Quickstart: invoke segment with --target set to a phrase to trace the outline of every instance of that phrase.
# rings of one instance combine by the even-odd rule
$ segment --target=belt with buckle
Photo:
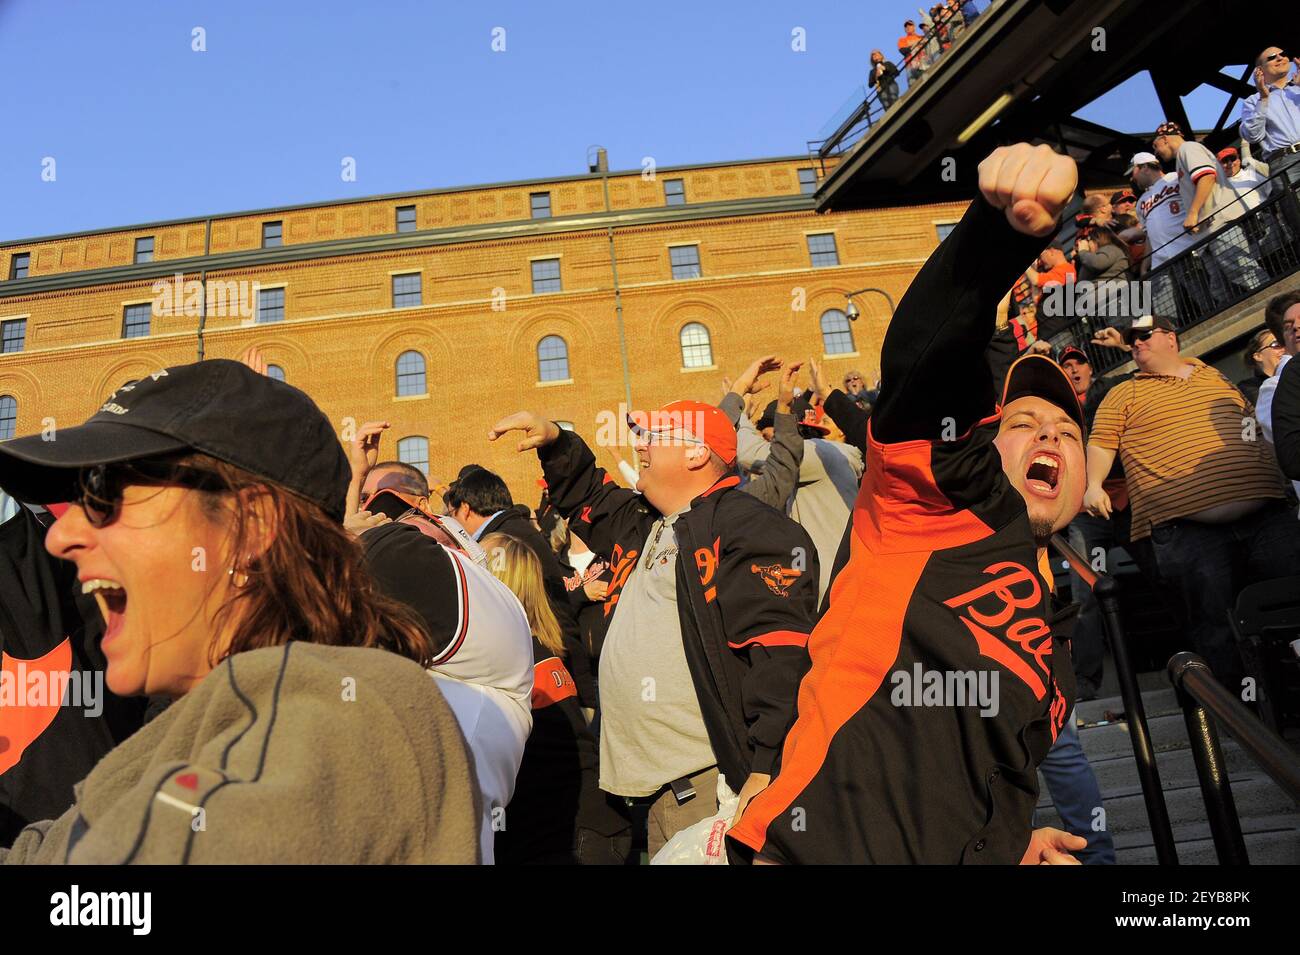
[[[1300,152],[1300,142],[1274,150],[1269,156],[1267,161],[1271,162],[1282,156]]]

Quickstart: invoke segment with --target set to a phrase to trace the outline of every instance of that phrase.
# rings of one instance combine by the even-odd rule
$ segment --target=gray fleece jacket
[[[179,863],[476,863],[479,859],[477,793],[459,726],[431,677],[416,663],[384,650],[296,643],[235,654],[160,715],[107,754],[75,789],[75,804],[61,817],[26,827],[9,851],[0,850],[0,863]]]

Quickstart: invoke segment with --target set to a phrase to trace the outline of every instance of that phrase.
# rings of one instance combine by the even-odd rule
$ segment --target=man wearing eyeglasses
[[[878,394],[873,390],[868,389],[866,380],[860,371],[852,370],[845,374],[843,381],[844,391],[852,402],[869,414]]]
[[[1281,475],[1269,445],[1257,435],[1250,408],[1241,392],[1216,369],[1194,358],[1181,357],[1175,325],[1165,316],[1144,315],[1134,320],[1120,345],[1115,328],[1099,332],[1098,343],[1128,348],[1139,371],[1132,380],[1115,385],[1098,407],[1087,455],[1088,485],[1083,504],[1093,516],[1110,517],[1112,502],[1102,485],[1118,455],[1123,464],[1132,507],[1131,541],[1149,541],[1159,576],[1183,605],[1188,633],[1196,651],[1206,658],[1217,678],[1232,692],[1241,692],[1244,670],[1227,623],[1227,613],[1244,584],[1292,573],[1300,566],[1300,526],[1285,504]]]
[[[1240,132],[1243,139],[1259,149],[1273,176],[1292,167],[1300,160],[1300,84],[1300,70],[1291,76],[1293,62],[1282,49],[1273,45],[1263,51],[1256,60],[1254,79],[1257,91],[1243,102]],[[1287,173],[1290,182],[1297,180],[1295,169]],[[1293,61],[1300,67],[1300,57]]]
[[[600,789],[645,807],[651,857],[676,833],[719,812],[719,774],[739,797],[739,811],[771,781],[784,735],[793,721],[797,688],[808,664],[807,645],[817,605],[819,570],[814,542],[800,525],[738,488],[736,430],[721,409],[696,401],[678,401],[628,419],[640,468],[635,491],[618,485],[596,463],[595,456],[580,436],[525,411],[500,419],[488,434],[495,442],[513,430],[523,432],[518,451],[537,450],[552,503],[591,549],[610,556],[613,572],[605,603],[609,626],[599,661]]]

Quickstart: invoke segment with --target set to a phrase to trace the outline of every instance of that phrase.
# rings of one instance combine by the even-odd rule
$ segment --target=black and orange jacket
[[[678,548],[676,597],[685,653],[718,767],[736,791],[751,772],[772,773],[783,739],[793,720],[795,693],[808,664],[806,646],[816,610],[819,573],[815,548],[806,532],[783,514],[737,489],[738,477],[726,477],[698,497],[672,525]],[[640,495],[615,483],[596,463],[591,451],[577,435],[563,429],[557,441],[538,450],[551,498],[579,537],[598,553],[610,555],[614,573],[605,605],[607,615],[617,614],[620,592],[633,572],[652,525],[660,516]]]
[[[788,863],[1018,863],[1029,841],[1037,790],[1036,770],[1070,713],[1073,683],[1067,642],[1052,639],[1050,593],[1024,501],[1005,476],[995,444],[1000,416],[985,355],[1002,292],[1045,243],[1013,231],[1002,214],[978,199],[913,281],[890,325],[882,351],[882,392],[868,425],[867,466],[822,617],[809,640],[811,668],[800,687],[797,719],[784,745],[778,777],[752,801],[728,838],[733,861],[745,861],[757,853]],[[930,675],[997,686],[995,708],[921,691]]]

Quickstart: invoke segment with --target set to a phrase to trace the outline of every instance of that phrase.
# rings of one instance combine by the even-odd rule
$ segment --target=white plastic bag
[[[738,795],[732,792],[726,784],[725,777],[719,774],[717,786],[718,813],[682,830],[671,837],[664,846],[650,861],[650,865],[728,865],[725,841],[725,835],[738,806]]]

